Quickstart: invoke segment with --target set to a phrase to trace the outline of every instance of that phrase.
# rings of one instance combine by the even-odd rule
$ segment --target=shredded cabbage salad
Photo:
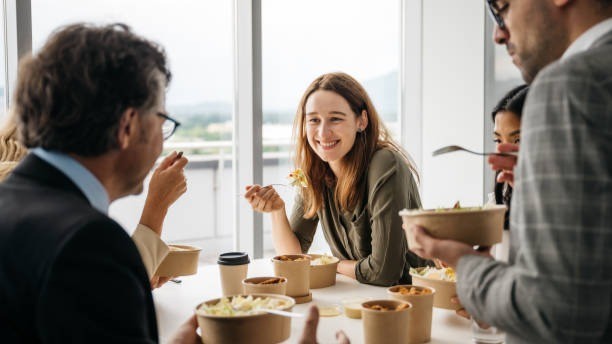
[[[315,259],[311,260],[311,265],[324,265],[334,263],[335,259],[334,257],[326,254]]]
[[[450,267],[442,268],[438,269],[434,267],[426,267],[418,269],[411,268],[409,273],[421,276],[425,278],[446,281],[452,282],[456,282],[456,274],[454,270]]]
[[[287,301],[282,299],[266,297],[253,297],[251,294],[245,297],[240,295],[229,298],[225,297],[221,298],[219,302],[211,305],[203,304],[197,309],[208,315],[228,316],[253,315],[263,313],[262,309],[280,309],[289,305]]]

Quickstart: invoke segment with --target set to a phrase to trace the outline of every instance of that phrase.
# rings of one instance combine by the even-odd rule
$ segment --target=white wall
[[[422,198],[424,207],[450,206],[457,200],[466,205],[478,205],[482,203],[483,185],[483,158],[459,152],[436,157],[430,156],[434,150],[445,145],[455,144],[476,150],[483,150],[484,120],[484,59],[485,17],[483,0],[424,0],[423,5],[423,66],[422,75],[423,79],[422,158]]]

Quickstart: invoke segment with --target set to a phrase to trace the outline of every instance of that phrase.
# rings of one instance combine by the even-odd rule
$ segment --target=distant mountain
[[[363,81],[363,84],[373,101],[376,108],[384,121],[396,120],[397,116],[398,98],[398,75],[397,71],[393,71],[375,78]],[[178,119],[183,120],[193,117],[214,117],[215,121],[220,119],[230,121],[233,108],[232,104],[228,102],[204,102],[199,104],[169,106],[170,113]],[[294,113],[295,109],[268,109],[264,115],[264,123],[292,123]]]

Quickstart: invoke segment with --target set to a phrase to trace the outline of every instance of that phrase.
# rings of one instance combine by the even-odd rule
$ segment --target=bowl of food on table
[[[425,228],[430,235],[440,239],[449,239],[463,242],[470,245],[487,246],[491,246],[502,241],[504,218],[506,207],[503,205],[492,205],[468,207],[462,207],[458,202],[451,208],[425,209],[403,209],[399,214],[403,220],[403,225],[408,243],[409,248],[413,249],[420,247],[414,238],[414,234],[412,228],[415,225]]]
[[[308,255],[300,254],[286,255],[280,255],[272,258],[273,267],[275,276],[280,277],[285,277],[287,280],[286,295],[294,298],[298,304],[311,301],[312,295],[310,292],[310,265],[311,257]]]
[[[345,316],[349,318],[356,319],[362,319],[362,304],[373,299],[371,297],[359,296],[355,297],[349,297],[341,300]]]
[[[291,317],[269,313],[265,310],[272,310],[291,311],[295,303],[293,299],[284,295],[270,294],[250,294],[218,298],[203,302],[197,306],[195,311],[203,343],[238,343],[269,344],[282,342],[289,338],[291,331]]]
[[[412,284],[416,286],[420,286],[433,288],[435,290],[433,307],[454,310],[461,308],[458,304],[451,302],[451,298],[456,297],[456,275],[454,269],[447,267],[438,268],[433,267],[410,268],[410,274],[412,278]]]
[[[244,279],[242,282],[244,294],[257,294],[261,293],[270,294],[276,294],[285,295],[286,293],[287,278],[283,277],[255,277]]]
[[[412,305],[408,302],[397,300],[373,300],[362,303],[362,321],[364,340],[365,343],[409,343],[410,330],[407,325],[412,311]]]
[[[171,277],[192,275],[197,273],[198,263],[199,256],[201,249],[197,247],[185,245],[179,245],[169,244],[169,251],[167,255],[162,261],[158,267],[154,275],[162,277]]]
[[[323,288],[335,285],[336,281],[336,273],[339,259],[330,255],[323,254],[308,254],[311,258],[310,267],[310,288],[312,289]]]

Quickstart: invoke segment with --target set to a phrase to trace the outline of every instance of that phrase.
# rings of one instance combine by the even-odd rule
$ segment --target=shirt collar
[[[78,187],[88,200],[93,207],[103,213],[108,214],[109,203],[109,198],[105,189],[98,179],[86,168],[77,161],[68,155],[57,151],[51,151],[39,147],[32,149],[32,153],[53,166],[62,172]]]
[[[562,56],[561,60],[567,59],[571,56],[587,50],[600,38],[612,30],[612,17],[597,24],[590,28],[577,38],[567,49]]]

